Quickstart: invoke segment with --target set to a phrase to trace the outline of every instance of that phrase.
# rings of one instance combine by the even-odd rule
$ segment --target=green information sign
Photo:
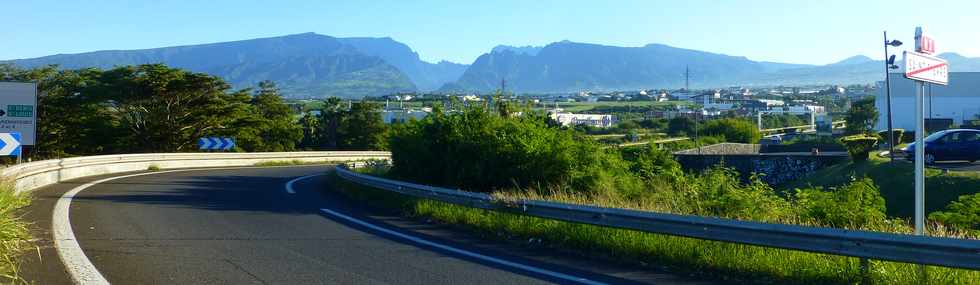
[[[33,106],[29,105],[7,105],[7,115],[10,117],[22,117],[29,118],[33,117]]]

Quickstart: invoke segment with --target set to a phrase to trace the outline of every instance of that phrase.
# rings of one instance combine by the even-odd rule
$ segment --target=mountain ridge
[[[690,70],[692,88],[715,88],[731,86],[762,86],[828,84],[870,84],[882,78],[883,62],[859,54],[825,65],[799,64],[751,60],[746,57],[676,47],[655,43],[631,47],[576,42],[565,40],[541,46],[519,46],[497,45],[468,65],[444,61],[433,63],[422,60],[410,46],[388,37],[356,37],[340,38],[312,33],[297,34],[235,41],[131,50],[106,50],[73,54],[59,54],[35,58],[1,61],[23,67],[34,67],[53,64],[69,69],[90,67],[105,68],[122,65],[161,63],[198,72],[206,72],[223,78],[236,88],[252,87],[262,80],[275,80],[290,97],[316,97],[331,96],[354,97],[386,95],[394,93],[436,90],[440,92],[494,92],[505,79],[510,92],[541,93],[677,88],[684,87],[684,70]],[[980,60],[948,51],[936,56],[950,60],[952,71],[980,71]]]
[[[764,86],[832,84],[836,85],[859,84],[871,84],[883,78],[883,62],[863,55],[852,56],[834,63],[819,65],[783,63],[751,60],[745,57],[675,47],[655,43],[637,47],[624,47],[587,43],[570,42],[566,40],[546,45],[535,53],[521,53],[511,46],[499,46],[477,58],[457,81],[445,85],[439,90],[445,92],[492,92],[498,88],[501,80],[506,80],[509,91],[517,92],[540,93],[593,91],[612,91],[634,89],[665,88],[682,88],[685,83],[684,70],[690,70],[690,80],[692,88],[719,88],[731,86]],[[955,53],[945,53],[937,56],[949,59],[953,72],[980,71],[980,58],[968,58]]]
[[[434,89],[462,74],[465,65],[447,62],[434,64],[423,61],[407,46],[390,38],[339,38],[313,33],[302,33],[290,35],[194,45],[186,45],[134,50],[104,50],[73,54],[62,54],[33,58],[3,61],[27,68],[56,64],[65,69],[72,69],[93,67],[105,69],[125,65],[160,63],[197,72],[206,72],[223,78],[236,88],[252,87],[260,80],[286,79],[279,86],[285,90],[297,90],[297,93],[283,93],[293,97],[315,97],[332,96],[355,97],[384,95],[392,93]],[[261,65],[283,73],[278,76],[253,76],[257,74],[274,74],[254,68]],[[313,73],[302,76],[296,73],[303,69]],[[272,62],[281,62],[293,64],[289,66],[277,65]]]

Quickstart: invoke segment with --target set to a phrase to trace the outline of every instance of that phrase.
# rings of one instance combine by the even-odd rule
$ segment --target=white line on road
[[[329,209],[322,208],[321,211],[331,215],[368,228],[406,240],[419,244],[434,247],[439,249],[508,267],[544,275],[564,280],[582,284],[607,284],[604,283],[553,271],[509,261],[465,250],[450,246],[437,243],[420,238],[404,234],[381,227],[337,212]]]
[[[74,234],[70,220],[70,208],[72,200],[78,193],[94,185],[118,179],[149,175],[178,172],[224,170],[259,168],[278,168],[282,166],[272,167],[245,167],[205,168],[173,170],[134,174],[107,178],[88,183],[74,188],[62,195],[57,202],[53,210],[52,229],[55,248],[74,284],[87,284],[99,285],[110,284],[96,268],[84,253]]]
[[[177,171],[162,171],[158,172],[143,173],[107,178],[92,182],[76,187],[62,195],[54,207],[52,223],[53,236],[55,247],[67,271],[73,280],[75,284],[110,284],[95,267],[83,252],[75,236],[71,225],[69,212],[72,199],[80,192],[92,186],[109,181],[119,179],[154,174],[168,173]]]
[[[287,193],[291,194],[295,194],[295,191],[293,186],[295,182],[306,179],[319,176],[326,175],[321,173],[322,174],[314,174],[300,177],[293,179],[289,181],[285,184],[285,189]]]

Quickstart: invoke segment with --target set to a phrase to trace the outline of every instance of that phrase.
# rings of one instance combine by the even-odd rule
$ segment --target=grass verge
[[[22,219],[20,210],[30,204],[30,198],[28,194],[15,195],[13,189],[13,184],[7,181],[0,183],[0,283],[7,284],[14,284],[27,283],[20,276],[18,270],[18,257],[32,247],[31,246],[28,227],[28,223]]]
[[[855,178],[867,177],[872,179],[879,188],[882,196],[886,201],[887,208],[886,215],[908,219],[914,215],[914,164],[903,161],[889,162],[888,158],[881,158],[873,155],[867,161],[843,163],[822,169],[802,180],[789,183],[780,187],[784,191],[811,186],[820,186],[829,187],[843,184]],[[949,203],[956,200],[959,196],[973,194],[980,192],[980,173],[974,172],[959,172],[953,171],[944,174],[941,170],[926,168],[926,213],[943,210]]]
[[[381,209],[387,209],[404,216],[441,223],[486,239],[514,241],[533,247],[543,247],[614,263],[655,267],[674,273],[749,284],[856,284],[867,278],[872,284],[919,284],[916,265],[871,260],[871,269],[867,275],[861,273],[858,259],[838,256],[710,241],[571,223],[463,207],[445,203],[414,198],[347,182],[335,175],[331,175],[333,189],[353,199]],[[928,266],[928,284],[977,284],[980,280],[980,272]]]

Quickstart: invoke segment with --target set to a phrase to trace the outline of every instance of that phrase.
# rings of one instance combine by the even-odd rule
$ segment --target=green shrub
[[[846,185],[828,190],[818,187],[812,187],[798,190],[793,196],[800,218],[804,220],[834,227],[853,228],[860,228],[882,222],[886,219],[885,210],[885,200],[881,195],[878,188],[870,178],[864,178]]]
[[[901,144],[903,140],[904,130],[902,129],[893,129],[894,141],[891,145],[897,145]],[[879,135],[880,140],[888,142],[889,136],[887,129],[886,131],[882,131],[878,132],[878,137]]]
[[[745,143],[757,143],[761,139],[761,135],[756,125],[749,121],[745,120],[727,118],[725,119],[712,120],[705,122],[702,128],[702,134],[709,136],[717,136],[724,137],[728,142]]]
[[[854,161],[864,161],[868,159],[870,152],[876,149],[878,140],[876,137],[864,135],[856,135],[852,136],[848,136],[841,139],[841,141],[847,149],[849,154]]]
[[[929,215],[929,218],[949,226],[964,230],[980,231],[980,194],[974,194],[970,195],[963,195],[959,197],[957,201],[953,201],[947,206],[945,211],[934,212]]]
[[[479,108],[471,108],[462,112],[446,114],[435,112],[424,119],[407,123],[394,128],[390,137],[390,144],[392,155],[392,175],[419,183],[449,187],[455,187],[478,192],[488,192],[501,189],[526,188],[546,189],[555,188],[568,188],[574,191],[591,192],[618,190],[629,192],[641,189],[640,179],[629,173],[629,164],[623,160],[616,149],[605,149],[591,139],[579,138],[574,131],[551,127],[547,124],[546,117],[540,114],[529,114],[519,117],[503,117]]]
[[[690,174],[675,182],[669,189],[659,191],[675,191],[661,196],[658,202],[665,204],[669,203],[676,213],[749,220],[768,221],[780,221],[787,217],[791,212],[789,203],[783,198],[778,196],[771,187],[754,176],[748,184],[742,184],[741,177],[737,171],[719,166],[698,174]]]
[[[667,133],[672,136],[677,136],[684,135],[693,136],[695,128],[696,123],[693,119],[685,117],[675,117],[667,122]]]
[[[623,158],[630,163],[630,171],[645,179],[649,180],[654,179],[663,175],[674,176],[683,174],[680,165],[673,157],[671,151],[659,149],[653,145],[645,145],[641,147],[623,148],[621,151]]]

